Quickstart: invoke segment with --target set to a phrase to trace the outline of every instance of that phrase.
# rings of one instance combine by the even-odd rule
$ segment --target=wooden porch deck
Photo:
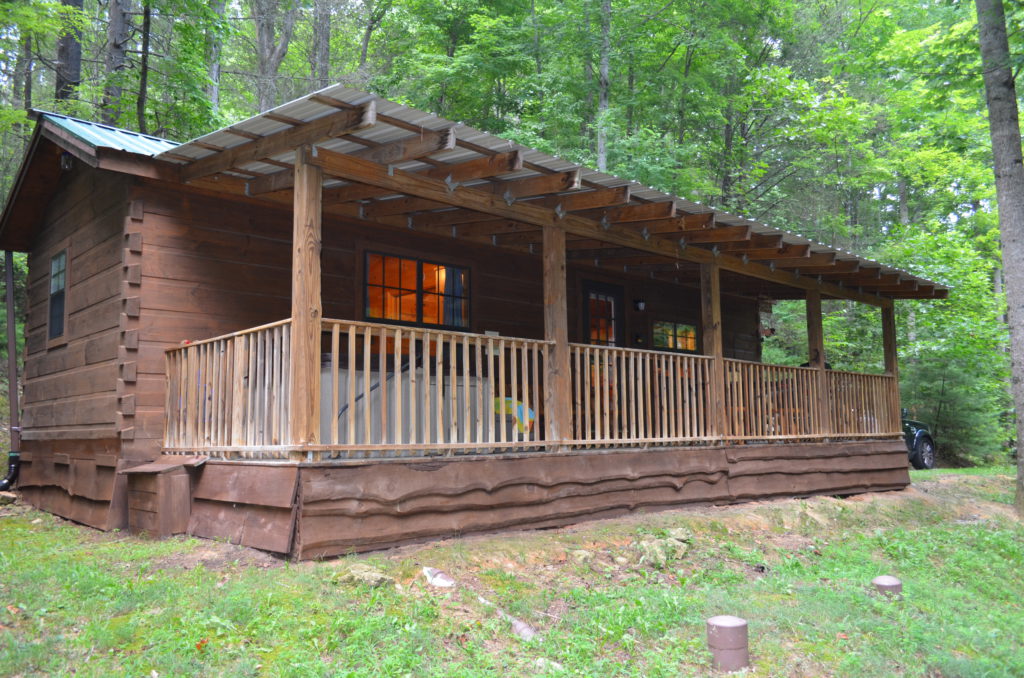
[[[671,352],[569,344],[571,409],[564,426],[552,427],[545,405],[554,342],[344,320],[322,320],[320,383],[305,386],[314,391],[321,434],[317,444],[289,444],[291,321],[282,321],[168,350],[165,451],[172,454],[204,454],[215,458],[307,461],[444,456],[528,452],[667,447],[763,442],[805,442],[829,440],[893,439],[901,436],[896,377],[764,364]],[[567,431],[565,437],[551,437],[552,429]]]

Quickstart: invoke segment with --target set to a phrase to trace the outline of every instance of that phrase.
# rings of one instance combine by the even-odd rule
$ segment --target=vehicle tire
[[[914,449],[914,454],[910,457],[910,461],[915,469],[931,469],[935,467],[936,456],[934,443],[930,437],[926,436],[922,436],[916,441]]]

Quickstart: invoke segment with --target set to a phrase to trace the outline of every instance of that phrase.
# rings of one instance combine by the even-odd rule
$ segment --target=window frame
[[[583,324],[583,335],[584,343],[596,346],[603,346],[611,348],[621,348],[626,347],[625,340],[625,310],[624,306],[625,292],[624,286],[592,280],[584,280],[582,286]],[[593,343],[591,332],[590,298],[593,293],[611,298],[613,303],[614,323],[612,335],[613,343],[609,344]]]
[[[471,332],[473,317],[472,291],[473,285],[471,267],[415,255],[377,250],[367,248],[362,251],[363,315],[365,321],[411,327],[419,327],[460,332]],[[374,255],[416,262],[416,321],[406,321],[395,319],[371,317],[369,294],[371,287],[388,287],[384,285],[370,284],[369,279],[370,264],[368,259]],[[466,277],[466,293],[459,298],[464,300],[466,312],[466,326],[427,323],[423,321],[423,301],[424,297],[423,280],[423,264],[439,266],[463,271]]]
[[[46,340],[46,348],[52,348],[62,346],[68,343],[69,297],[71,266],[71,255],[70,240],[66,239],[57,245],[52,255],[46,258],[47,265],[46,280],[47,289]],[[64,254],[63,285],[61,291],[63,295],[63,305],[61,323],[61,334],[51,337],[52,304],[55,293],[51,291],[53,280],[53,260]]]
[[[701,339],[699,327],[696,323],[670,318],[661,317],[652,319],[650,329],[650,347],[653,350],[692,355],[701,355],[700,351]],[[694,337],[694,349],[692,350],[660,346],[655,345],[655,325],[658,323],[669,323],[676,326],[685,326],[693,329]]]

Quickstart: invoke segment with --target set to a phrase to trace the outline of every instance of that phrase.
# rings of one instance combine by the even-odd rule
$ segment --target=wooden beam
[[[821,294],[816,290],[807,290],[805,304],[808,344],[809,366],[816,369],[816,396],[814,405],[820,428],[813,433],[824,434],[832,432],[828,382],[826,371],[826,358],[824,344],[821,301]]]
[[[731,242],[746,241],[751,235],[751,226],[726,226],[703,230],[687,232],[683,234],[680,239],[687,244],[707,244]]]
[[[552,342],[545,367],[545,387],[544,408],[546,427],[546,440],[559,441],[571,438],[571,380],[568,336],[565,231],[559,226],[552,226],[544,229],[542,258],[543,274],[545,339]]]
[[[710,382],[708,386],[708,409],[712,435],[721,436],[726,435],[726,417],[724,397],[724,361],[721,304],[720,267],[715,262],[700,265],[701,336],[703,353],[713,358]]]
[[[454,182],[463,182],[493,177],[521,170],[523,162],[520,151],[511,151],[483,157],[459,163],[443,164],[419,173],[426,177]],[[347,202],[394,195],[394,192],[384,188],[357,183],[324,189],[324,204]]]
[[[714,224],[714,213],[702,213],[700,214],[690,214],[663,219],[658,219],[644,222],[643,226],[651,235],[674,234],[683,235],[689,232],[713,228]]]
[[[777,268],[798,268],[802,270],[805,266],[821,266],[830,264],[834,260],[836,255],[828,251],[827,253],[811,253],[806,256],[777,259],[772,262]]]
[[[743,262],[738,258],[715,253],[699,247],[680,248],[676,243],[657,238],[644,238],[637,229],[610,223],[605,225],[572,213],[560,215],[555,210],[520,202],[510,205],[491,193],[464,187],[451,189],[442,181],[393,168],[384,167],[361,159],[322,149],[313,149],[317,155],[310,160],[323,168],[326,173],[339,178],[379,186],[399,193],[436,200],[455,206],[539,226],[563,225],[568,237],[574,236],[601,241],[698,263],[718,263],[722,269],[803,289],[819,289],[826,295],[860,301],[877,306],[884,302],[882,298],[780,271],[752,262]]]
[[[385,165],[402,163],[421,158],[442,151],[454,148],[456,139],[454,128],[447,128],[439,131],[429,131],[425,130],[419,134],[374,147],[359,150],[349,153],[349,155]]]
[[[376,107],[372,101],[356,108],[326,115],[297,127],[290,127],[256,140],[252,140],[199,159],[181,168],[181,179],[186,182],[190,180],[284,153],[306,144],[312,144],[325,138],[341,136],[372,126],[376,121]]]
[[[836,260],[832,265],[821,265],[800,267],[801,274],[812,275],[821,275],[827,277],[833,274],[840,274],[852,272],[856,272],[860,266],[860,262],[855,260]]]
[[[633,222],[662,219],[676,217],[674,201],[663,201],[661,202],[653,202],[636,205],[629,205],[601,210],[589,210],[578,213],[579,217],[605,223],[612,223]]]
[[[425,132],[417,136],[352,152],[351,156],[362,157],[384,164],[396,164],[420,158],[444,150],[449,150],[455,146],[455,135],[452,127],[445,130]],[[261,176],[249,182],[249,195],[255,195],[291,189],[294,175],[290,170]]]
[[[573,190],[579,187],[580,179],[580,170],[576,170],[515,180],[501,181],[473,187],[482,190],[489,190],[507,201],[527,196]],[[408,212],[432,210],[448,208],[448,204],[420,198],[410,198],[406,197],[379,201],[365,207],[365,213],[370,216],[393,214],[404,214]],[[476,220],[480,218],[479,213],[474,213]]]
[[[291,328],[289,369],[290,381],[289,427],[290,437],[289,443],[295,445],[318,444],[320,435],[320,341],[322,326],[321,279],[320,261],[321,243],[321,204],[322,174],[320,168],[308,163],[309,146],[302,146],[296,150],[293,225],[292,290]]]

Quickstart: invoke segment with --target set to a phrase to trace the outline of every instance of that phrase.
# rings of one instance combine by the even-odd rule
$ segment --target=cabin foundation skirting
[[[124,477],[117,474],[119,464],[125,463],[119,459],[121,442],[116,439],[96,439],[70,440],[25,440],[22,444],[22,466],[17,486],[25,502],[41,510],[93,527],[106,530],[127,527],[127,514],[124,502]]]
[[[697,447],[574,453],[351,461],[339,463],[284,463],[211,460],[195,471],[189,533],[291,555],[298,559],[319,558],[453,536],[513,529],[552,527],[637,512],[664,510],[688,504],[727,504],[770,497],[857,493],[902,489],[910,483],[905,449],[901,440]]]

